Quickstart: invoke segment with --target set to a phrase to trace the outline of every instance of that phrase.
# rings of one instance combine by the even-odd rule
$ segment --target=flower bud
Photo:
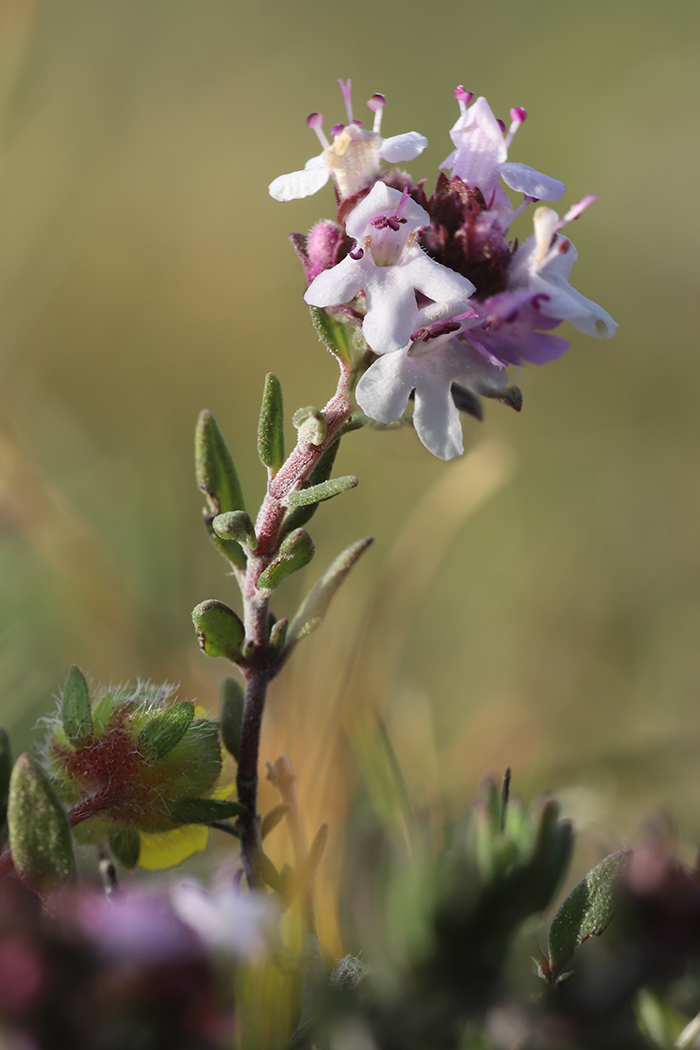
[[[91,710],[91,733],[69,738],[60,715],[50,724],[45,754],[55,789],[65,807],[81,817],[75,832],[82,841],[103,841],[166,832],[190,823],[188,803],[209,800],[214,793],[221,799],[219,780],[222,762],[217,721],[199,717],[191,703],[175,703],[172,687],[138,683],[135,688],[117,687],[99,695]],[[238,804],[221,802],[217,805],[231,808],[230,816],[239,810]]]

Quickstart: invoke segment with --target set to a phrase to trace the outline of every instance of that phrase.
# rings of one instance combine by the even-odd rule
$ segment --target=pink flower
[[[557,200],[565,192],[565,184],[541,173],[526,165],[507,161],[508,151],[517,130],[527,115],[524,109],[515,106],[510,112],[512,123],[506,135],[504,125],[496,119],[486,99],[480,96],[468,109],[473,94],[460,87],[454,92],[461,110],[460,116],[449,133],[455,148],[440,166],[460,178],[470,187],[477,187],[488,202],[500,178],[512,189],[532,199]]]

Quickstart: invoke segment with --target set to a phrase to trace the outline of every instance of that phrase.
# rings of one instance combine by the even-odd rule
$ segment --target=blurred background
[[[318,552],[312,567],[278,593],[277,613],[286,615],[341,547],[370,532],[377,538],[318,634],[306,642],[272,691],[262,756],[291,753],[310,830],[326,819],[333,829],[321,897],[343,864],[341,831],[345,809],[360,791],[378,811],[468,802],[484,774],[512,766],[516,791],[556,790],[596,857],[620,846],[649,815],[671,811],[686,842],[700,844],[700,425],[697,408],[698,69],[700,6],[683,2],[513,2],[417,4],[196,0],[0,0],[0,705],[19,751],[75,661],[102,684],[140,677],[181,682],[181,694],[215,710],[224,662],[207,660],[197,648],[189,611],[206,597],[236,603],[233,583],[204,533],[192,462],[192,432],[200,408],[213,410],[235,456],[253,508],[262,496],[265,477],[254,452],[262,377],[272,369],[282,380],[288,409],[325,402],[335,386],[336,365],[317,342],[301,299],[304,279],[286,235],[333,213],[332,190],[284,206],[268,198],[267,184],[318,151],[304,118],[314,109],[326,113],[326,128],[344,118],[336,77],[352,77],[356,110],[376,90],[386,93],[385,135],[419,130],[431,144],[409,170],[432,181],[450,146],[457,83],[487,96],[498,117],[517,104],[529,110],[510,157],[567,182],[564,208],[590,192],[601,198],[570,231],[580,254],[571,282],[620,322],[616,339],[597,343],[569,329],[572,347],[562,360],[515,375],[526,397],[521,415],[489,402],[484,423],[464,422],[471,457],[447,466],[430,457],[412,432],[360,432],[344,441],[337,471],[359,475],[359,488],[322,508],[310,527]]]

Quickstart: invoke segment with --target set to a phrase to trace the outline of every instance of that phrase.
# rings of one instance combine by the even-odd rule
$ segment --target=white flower
[[[419,438],[426,448],[440,459],[448,460],[463,453],[463,445],[460,415],[451,395],[451,387],[453,382],[478,395],[496,396],[508,386],[506,368],[487,358],[459,338],[459,332],[483,320],[476,317],[444,322],[416,335],[417,339],[406,349],[378,358],[361,378],[356,391],[357,402],[366,414],[377,421],[388,423],[399,418],[406,409],[411,392],[415,392],[413,422]]]
[[[272,928],[278,911],[267,898],[255,895],[243,895],[230,885],[205,891],[201,885],[184,882],[173,887],[170,892],[172,907],[182,922],[194,930],[208,947],[223,951],[235,957],[249,958],[260,952],[265,947],[267,931]]]
[[[538,305],[540,312],[549,317],[569,320],[580,332],[600,338],[608,338],[614,335],[618,326],[605,310],[570,286],[568,279],[578,254],[570,240],[558,232],[565,223],[577,217],[596,197],[590,196],[572,207],[561,221],[555,210],[545,207],[538,207],[533,215],[534,235],[517,249],[508,272],[507,281],[509,291],[523,289],[543,296]]]
[[[340,124],[332,127],[333,143],[329,143],[322,129],[323,115],[319,113],[310,114],[306,124],[315,131],[323,148],[323,153],[308,160],[302,171],[293,172],[276,178],[269,186],[270,195],[276,200],[283,201],[302,198],[316,193],[333,176],[341,199],[349,197],[372,184],[380,172],[380,160],[396,163],[408,161],[417,157],[427,146],[427,138],[415,132],[384,138],[380,134],[385,97],[380,94],[374,94],[367,104],[374,113],[374,123],[371,131],[362,128],[359,121],[354,120],[350,95],[351,81],[339,81],[347,112],[347,125]]]
[[[505,127],[495,117],[485,97],[480,97],[468,108],[473,95],[460,87],[454,92],[462,112],[449,133],[456,148],[440,166],[460,178],[468,185],[479,189],[488,203],[499,178],[512,189],[536,200],[557,200],[565,192],[565,184],[521,163],[507,162],[508,151],[518,127],[527,117],[526,111],[519,107],[512,108],[510,112],[512,122],[508,133],[504,134]]]
[[[442,318],[463,312],[466,300],[475,289],[471,281],[427,256],[415,241],[418,231],[431,222],[428,213],[407,195],[377,182],[369,193],[351,213],[346,224],[347,233],[356,240],[356,248],[336,266],[319,274],[310,285],[304,297],[309,306],[327,307],[350,302],[364,289],[366,302],[363,334],[370,348],[377,354],[392,353],[408,345],[413,332]],[[421,307],[417,306],[416,291],[433,301]]]

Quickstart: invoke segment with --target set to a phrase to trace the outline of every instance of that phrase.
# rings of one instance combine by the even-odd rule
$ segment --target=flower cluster
[[[432,197],[404,172],[382,170],[381,160],[393,163],[415,159],[428,143],[415,131],[384,140],[380,133],[385,96],[374,94],[367,104],[375,116],[371,132],[353,117],[349,82],[340,81],[349,123],[332,128],[333,144],[322,134],[323,115],[312,113],[307,122],[319,137],[324,151],[307,162],[304,170],[276,178],[269,188],[274,199],[287,200],[311,195],[333,177],[338,207],[336,221],[320,221],[307,237],[291,235],[304,266],[308,285],[304,298],[311,307],[342,308],[346,322],[360,324],[368,350],[365,369],[356,388],[357,403],[370,418],[386,424],[400,418],[414,398],[413,424],[423,444],[438,457],[449,460],[463,451],[459,408],[481,417],[479,396],[494,398],[520,409],[521,393],[508,383],[507,366],[550,361],[564,353],[570,343],[551,331],[566,319],[586,335],[612,337],[617,326],[608,313],[568,284],[577,253],[571,241],[560,231],[596,198],[588,195],[563,215],[542,204],[533,211],[533,235],[520,245],[508,236],[513,221],[531,204],[559,199],[565,193],[565,184],[524,164],[507,160],[515,134],[528,115],[522,107],[511,108],[509,128],[495,117],[486,99],[458,87],[454,93],[461,112],[450,133],[454,149],[443,162]],[[523,197],[515,207],[504,186]]]

